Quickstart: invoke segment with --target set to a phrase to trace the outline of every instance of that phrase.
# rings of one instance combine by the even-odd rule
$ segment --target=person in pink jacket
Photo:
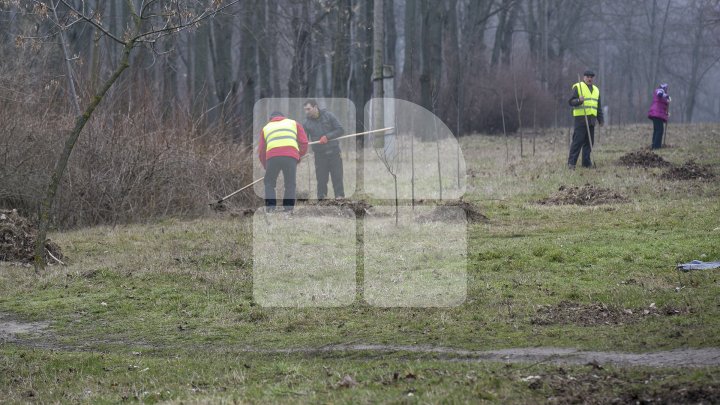
[[[671,99],[668,93],[668,84],[664,83],[655,90],[653,97],[653,101],[648,113],[648,118],[652,120],[654,129],[652,139],[652,149],[657,149],[661,148],[664,134],[664,125],[667,121],[669,116],[669,104]]]

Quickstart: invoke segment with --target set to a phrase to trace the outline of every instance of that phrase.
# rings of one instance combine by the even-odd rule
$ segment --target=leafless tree
[[[39,227],[34,259],[36,272],[45,267],[44,252],[50,213],[59,184],[73,149],[83,129],[95,110],[113,85],[124,71],[129,67],[131,53],[139,46],[154,47],[165,37],[201,23],[213,16],[219,11],[232,5],[237,2],[231,2],[225,5],[208,7],[197,13],[188,7],[187,2],[176,1],[174,5],[158,13],[152,8],[153,2],[140,2],[128,1],[127,6],[132,22],[129,29],[123,33],[112,32],[104,26],[100,16],[87,9],[84,1],[78,9],[66,0],[59,0],[76,18],[68,24],[60,28],[61,33],[69,24],[86,23],[91,25],[122,47],[122,57],[112,74],[106,79],[90,101],[86,105],[82,114],[76,117],[74,127],[67,136],[64,147],[57,159],[45,197],[40,206]],[[52,2],[52,13],[56,16],[58,4]]]

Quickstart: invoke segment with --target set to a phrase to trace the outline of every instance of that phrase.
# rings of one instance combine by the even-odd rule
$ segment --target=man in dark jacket
[[[573,107],[574,125],[574,131],[570,147],[568,162],[568,168],[574,170],[582,148],[582,166],[588,168],[592,167],[591,156],[592,146],[594,143],[594,132],[596,120],[601,127],[604,122],[600,93],[598,87],[593,84],[595,73],[588,69],[584,74],[582,81],[572,85],[573,93],[568,103]],[[588,135],[588,126],[590,132]]]
[[[343,166],[339,142],[334,139],[343,135],[344,130],[337,118],[331,113],[324,109],[319,109],[317,102],[311,98],[302,105],[307,118],[303,124],[310,141],[316,141],[320,143],[312,145],[314,156],[317,185],[317,200],[325,199],[327,195],[329,177],[332,181],[335,198],[344,198],[343,177]]]

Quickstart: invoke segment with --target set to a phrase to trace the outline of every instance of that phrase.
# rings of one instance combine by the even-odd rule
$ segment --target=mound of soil
[[[428,213],[418,217],[418,221],[459,221],[466,220],[471,223],[488,222],[488,218],[479,210],[477,206],[465,201],[460,200],[458,201],[446,201],[432,210]],[[447,210],[442,208],[444,207],[460,207],[465,213],[465,217],[458,215],[457,216],[458,210]]]
[[[626,309],[608,306],[604,304],[592,304],[588,305],[563,301],[554,306],[541,306],[536,310],[536,314],[531,320],[531,324],[538,325],[571,324],[583,326],[608,325],[619,325],[637,322],[647,317],[680,315],[689,311],[670,307],[658,308],[653,305],[647,308]]]
[[[572,187],[560,186],[557,192],[542,200],[538,201],[539,204],[548,205],[599,205],[604,204],[629,202],[628,198],[620,194],[609,189],[597,187],[587,184],[582,187]]]
[[[672,180],[695,180],[710,179],[714,177],[714,175],[707,166],[697,164],[697,163],[691,160],[679,167],[675,167],[670,169],[662,175],[662,178]]]
[[[37,231],[30,221],[18,214],[16,210],[0,210],[0,261],[29,263],[33,261],[35,244],[37,239]],[[45,245],[46,249],[45,258],[47,262],[55,262],[47,254],[48,250],[56,259],[62,259],[63,255],[58,245],[52,242],[48,239]]]
[[[641,151],[632,152],[622,156],[619,160],[619,164],[630,167],[642,167],[646,168],[657,167],[664,167],[671,166],[671,163],[665,160],[660,156],[648,150],[639,150]]]

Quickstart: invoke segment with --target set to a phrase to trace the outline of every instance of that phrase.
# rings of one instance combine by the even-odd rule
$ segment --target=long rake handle
[[[387,127],[385,128],[357,133],[341,136],[333,139],[333,141],[337,140],[365,135],[373,133],[382,132],[388,131],[394,129],[394,127]],[[264,175],[263,177],[259,178],[226,196],[213,203],[210,203],[210,205],[217,204],[221,203],[227,199],[248,188],[254,185],[264,179]],[[308,145],[319,144],[319,141],[308,142]]]

